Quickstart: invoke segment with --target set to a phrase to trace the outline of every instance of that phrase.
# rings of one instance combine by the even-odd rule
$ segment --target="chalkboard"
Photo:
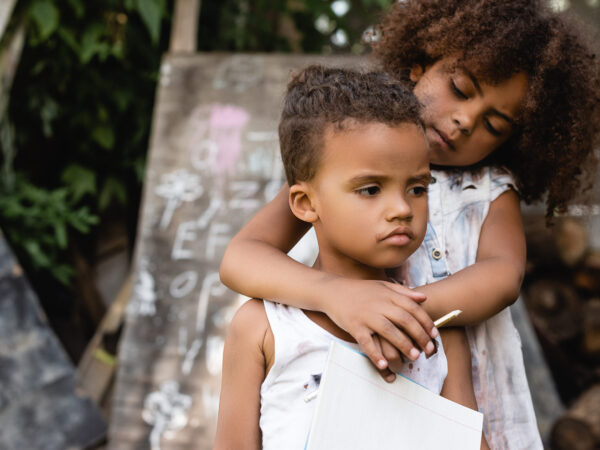
[[[227,327],[235,311],[245,299],[220,284],[218,269],[227,243],[249,218],[277,193],[284,181],[276,131],[284,90],[292,70],[314,62],[330,65],[359,66],[366,62],[355,57],[324,57],[300,55],[199,54],[188,56],[167,56],[162,63],[134,264],[134,287],[127,311],[125,331],[120,346],[116,390],[109,433],[109,447],[117,449],[143,448],[162,449],[211,449],[214,437],[218,404],[223,343]]]

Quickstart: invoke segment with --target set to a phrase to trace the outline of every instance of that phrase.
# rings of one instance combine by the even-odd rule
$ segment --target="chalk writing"
[[[174,260],[189,259],[193,259],[194,253],[192,250],[183,248],[186,241],[196,241],[196,221],[189,221],[180,223],[177,229],[171,254],[171,258]]]
[[[154,287],[155,285],[154,278],[147,269],[141,269],[138,274],[138,278],[133,290],[132,298],[127,308],[129,313],[135,315],[148,316],[155,315],[156,311],[156,296]]]
[[[152,450],[160,450],[160,441],[164,432],[168,430],[177,430],[183,428],[187,423],[188,419],[187,412],[192,403],[191,396],[179,393],[179,383],[174,380],[168,380],[161,384],[159,390],[151,393],[147,396],[144,402],[144,408],[142,412],[142,417],[147,424],[152,425],[152,430],[149,438]]]
[[[180,169],[170,173],[162,175],[161,182],[155,189],[156,194],[166,199],[167,203],[160,222],[160,229],[167,229],[175,211],[183,202],[191,202],[201,197],[203,193],[203,188],[200,184],[200,177],[196,174],[191,173],[184,169]]]
[[[198,274],[192,270],[188,270],[177,275],[172,281],[169,288],[169,292],[172,297],[177,298],[182,298],[190,294],[195,287],[197,283],[198,279]]]
[[[262,79],[264,75],[264,60],[256,55],[234,55],[219,66],[213,81],[213,88],[217,90],[226,89],[232,89],[239,93],[246,91],[249,88],[258,84]]]

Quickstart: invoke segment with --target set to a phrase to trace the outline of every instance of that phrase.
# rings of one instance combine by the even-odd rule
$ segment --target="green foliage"
[[[0,186],[0,225],[26,267],[50,272],[61,283],[68,284],[72,272],[67,251],[73,238],[88,234],[107,211],[136,210],[143,176],[157,76],[161,55],[165,51],[170,5],[164,0],[33,0],[19,4],[27,19],[27,39],[11,95],[9,115],[15,131],[13,141],[2,140],[3,168]]]
[[[26,256],[34,269],[41,269],[49,271],[59,281],[66,284],[72,273],[72,269],[68,264],[61,260],[60,255],[68,248],[68,229],[72,228],[81,233],[88,233],[93,225],[98,224],[98,217],[92,214],[87,206],[79,206],[76,198],[68,188],[61,188],[50,190],[38,188],[33,185],[22,176],[17,176],[13,191],[0,196],[0,210],[2,214],[3,228],[11,243],[19,249],[21,254]]]

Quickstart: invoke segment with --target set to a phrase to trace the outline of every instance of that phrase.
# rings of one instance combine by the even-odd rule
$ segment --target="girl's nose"
[[[456,110],[452,117],[453,123],[460,132],[462,134],[469,136],[472,132],[474,128],[476,121],[477,114],[474,108],[470,108],[464,105],[464,107]]]

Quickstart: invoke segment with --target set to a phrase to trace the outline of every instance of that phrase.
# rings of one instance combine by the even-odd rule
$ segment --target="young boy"
[[[420,245],[425,235],[427,220],[427,187],[430,179],[428,149],[419,112],[419,103],[412,91],[385,74],[310,66],[289,83],[279,129],[282,157],[290,189],[289,203],[294,216],[315,226],[320,251],[314,266],[329,275],[360,279],[389,280],[384,269],[400,266]],[[232,321],[225,344],[220,405],[215,449],[303,449],[314,409],[311,393],[317,389],[331,339],[353,342],[351,336],[338,327],[323,313],[301,310],[269,301],[253,299],[242,306]],[[402,373],[433,391],[473,409],[477,408],[471,380],[470,353],[464,332],[458,329],[446,329],[441,334],[442,343],[436,354],[427,360],[424,355],[403,367]]]

